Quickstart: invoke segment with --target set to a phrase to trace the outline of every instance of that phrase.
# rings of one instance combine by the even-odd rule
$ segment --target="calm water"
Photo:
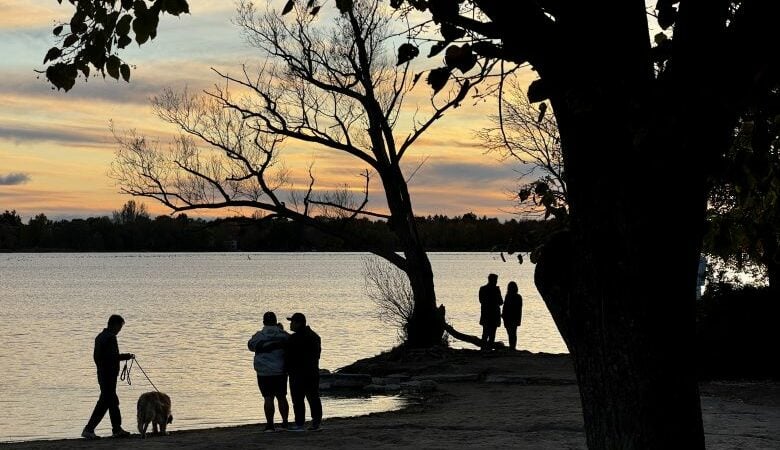
[[[273,309],[281,318],[299,310],[306,314],[311,327],[321,335],[323,347],[321,367],[332,371],[356,360],[377,354],[397,344],[396,331],[377,320],[363,286],[362,269],[365,253],[202,253],[188,254],[121,253],[115,254],[0,254],[0,441],[78,437],[99,394],[91,358],[93,341],[111,313],[121,313],[127,322],[119,337],[120,352],[133,352],[155,385],[173,398],[174,430],[264,422],[261,401],[246,341],[260,327],[262,312]],[[439,304],[446,304],[449,321],[462,332],[480,336],[476,293],[490,271],[498,274],[503,293],[507,282],[515,279],[524,298],[524,314],[518,347],[535,352],[566,353],[565,347],[532,281],[533,264],[505,262],[495,253],[431,253]],[[401,408],[405,399],[393,395],[352,398],[324,396],[324,417],[349,416]],[[118,389],[125,428],[135,432],[135,402],[140,394],[153,389],[136,367],[129,386],[120,382]],[[106,415],[96,433],[110,434],[110,423]],[[502,328],[496,339],[507,341]]]

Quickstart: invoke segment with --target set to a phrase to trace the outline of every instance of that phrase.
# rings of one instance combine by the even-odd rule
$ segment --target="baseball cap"
[[[274,312],[270,311],[267,311],[263,316],[263,323],[267,325],[275,325],[277,322],[277,318]]]
[[[305,315],[299,312],[297,312],[292,315],[293,316],[287,317],[287,320],[292,321],[298,321],[304,323],[306,323],[306,319]]]

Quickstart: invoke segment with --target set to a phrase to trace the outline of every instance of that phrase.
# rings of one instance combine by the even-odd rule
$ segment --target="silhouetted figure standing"
[[[81,435],[85,439],[97,439],[101,437],[95,434],[95,429],[108,410],[112,426],[112,437],[125,437],[131,434],[121,428],[122,421],[119,406],[119,401],[116,391],[120,362],[126,360],[133,359],[135,355],[128,353],[119,353],[117,335],[121,330],[125,322],[120,315],[112,315],[108,320],[107,326],[95,339],[93,357],[97,370],[97,377],[101,393],[90,418]]]
[[[497,285],[498,276],[495,274],[489,274],[488,279],[488,283],[479,289],[479,299],[481,306],[480,324],[483,328],[482,340],[483,342],[482,350],[488,350],[492,349],[495,338],[496,330],[501,322],[501,311],[500,307],[503,303],[500,289]]]
[[[309,431],[319,431],[322,418],[322,408],[319,391],[319,360],[321,352],[321,339],[306,323],[306,318],[303,314],[298,312],[289,317],[290,322],[290,329],[294,332],[289,338],[286,350],[286,366],[289,374],[291,395],[296,426],[289,431],[304,431],[306,409],[304,399],[308,400],[312,419]]]
[[[515,350],[517,345],[517,330],[520,325],[522,316],[522,297],[519,293],[517,284],[513,281],[508,283],[506,296],[505,297],[502,315],[505,329],[506,329],[510,348]]]
[[[276,398],[282,420],[281,428],[286,429],[288,424],[289,405],[287,401],[287,374],[284,361],[286,344],[290,336],[278,322],[274,312],[268,311],[263,315],[263,328],[252,336],[248,342],[248,348],[255,353],[253,364],[257,374],[258,386],[264,399],[264,412],[267,420],[265,430],[274,432],[274,417],[275,411],[274,398]]]

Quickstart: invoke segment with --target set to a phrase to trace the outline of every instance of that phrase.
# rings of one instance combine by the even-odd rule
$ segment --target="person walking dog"
[[[108,410],[112,426],[112,437],[126,437],[131,434],[124,430],[121,425],[122,421],[118,397],[116,392],[117,380],[120,370],[120,362],[135,358],[134,354],[128,353],[119,353],[117,336],[123,327],[125,322],[121,315],[111,315],[108,320],[107,327],[96,336],[94,345],[93,358],[96,366],[98,383],[100,388],[100,396],[95,406],[92,414],[87,424],[80,435],[86,439],[97,439],[101,437],[95,434],[95,429]]]

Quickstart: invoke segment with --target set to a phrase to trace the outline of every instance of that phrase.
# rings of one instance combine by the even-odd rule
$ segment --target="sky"
[[[220,82],[210,68],[235,73],[243,64],[260,62],[258,51],[248,46],[231,20],[236,6],[229,0],[189,0],[191,13],[177,18],[164,14],[156,39],[139,48],[134,42],[120,56],[135,67],[130,83],[92,76],[86,83],[82,77],[70,92],[53,90],[43,77],[37,77],[47,50],[55,43],[51,30],[57,21],[69,18],[73,10],[66,0],[61,6],[56,0],[0,0],[0,147],[0,210],[16,210],[25,221],[41,212],[54,219],[109,215],[133,197],[123,194],[107,173],[117,147],[108,126],[112,121],[117,130],[135,130],[147,136],[170,136],[173,131],[154,116],[148,99],[166,88],[200,91]],[[425,162],[409,183],[416,215],[442,214],[453,216],[468,212],[506,219],[512,216],[513,203],[509,194],[518,183],[517,165],[510,161],[500,161],[497,154],[486,154],[473,133],[489,124],[487,116],[496,112],[494,102],[466,102],[437,122],[407,155],[405,168],[410,171]],[[313,160],[320,189],[332,188],[348,183],[359,186],[361,166],[352,160],[334,158],[320,150],[291,145],[283,153],[295,179],[305,182],[305,169]],[[407,99],[407,108],[429,101],[430,89],[421,82]],[[169,209],[149,199],[142,200],[153,215],[172,213]],[[381,193],[375,190],[371,194],[375,208],[382,209]],[[212,217],[233,215],[230,211],[208,212]],[[429,60],[423,63],[433,68],[441,61]]]

